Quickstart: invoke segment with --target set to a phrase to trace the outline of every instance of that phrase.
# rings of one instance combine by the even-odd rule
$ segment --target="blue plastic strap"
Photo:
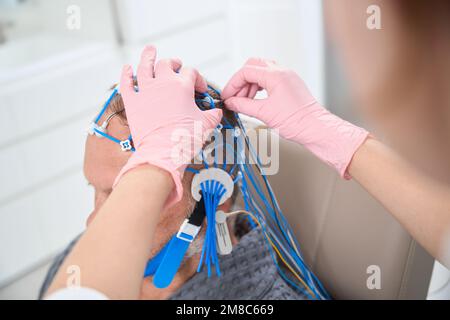
[[[94,132],[114,142],[118,144],[120,144],[121,141],[120,140],[113,137],[97,129],[94,129]]]
[[[95,128],[94,131],[96,133],[110,140],[115,143],[120,145],[123,149],[123,143],[128,143],[128,145],[132,148],[126,149],[133,152],[135,152],[135,148],[131,146],[131,134],[128,140],[122,141],[107,134]]]
[[[159,251],[159,253],[154,257],[148,261],[144,274],[144,278],[150,276],[154,275],[160,265],[162,260],[164,256],[167,251],[170,241]]]
[[[173,236],[169,243],[164,255],[159,265],[153,278],[153,284],[158,288],[166,288],[172,281],[179,268],[184,257],[189,247],[190,242],[181,239],[176,236]]]

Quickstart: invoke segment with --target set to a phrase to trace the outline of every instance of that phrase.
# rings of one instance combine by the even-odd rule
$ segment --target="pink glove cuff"
[[[183,185],[181,181],[183,177],[185,168],[187,164],[177,163],[172,158],[170,146],[167,146],[164,139],[159,139],[156,134],[147,142],[151,142],[152,145],[136,146],[136,152],[131,157],[122,169],[114,182],[113,187],[114,188],[125,173],[141,165],[149,164],[167,171],[172,177],[175,186],[166,203],[166,207],[169,207],[181,200],[183,196]]]
[[[121,177],[129,171],[141,165],[148,164],[153,165],[166,171],[171,174],[175,187],[172,191],[167,200],[165,206],[167,208],[173,205],[181,200],[183,196],[183,190],[182,179],[183,175],[179,167],[171,166],[169,161],[165,161],[157,158],[155,159],[145,158],[135,154],[129,160],[126,165],[122,168],[120,172],[114,181],[113,188],[115,188]]]
[[[283,127],[287,128],[282,135],[287,138],[303,145],[311,152],[328,165],[336,169],[341,177],[348,180],[352,178],[347,171],[349,165],[357,149],[362,145],[370,134],[364,129],[354,125],[332,114],[317,103],[313,103],[300,109],[298,112],[290,117],[288,122]]]
[[[346,146],[348,150],[346,154],[347,155],[347,159],[344,158],[341,166],[337,166],[336,168],[341,177],[347,180],[353,179],[348,172],[348,168],[352,160],[355,153],[367,139],[370,134],[365,130],[361,128],[357,127],[361,130],[355,130],[355,135],[351,140],[351,145]]]

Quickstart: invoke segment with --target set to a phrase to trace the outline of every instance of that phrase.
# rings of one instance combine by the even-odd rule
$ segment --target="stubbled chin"
[[[170,241],[171,237],[171,236],[164,237],[163,241],[161,238],[161,234],[158,234],[158,231],[155,235],[155,236],[152,241],[152,245],[151,247],[149,259],[151,259],[159,253],[166,244]]]

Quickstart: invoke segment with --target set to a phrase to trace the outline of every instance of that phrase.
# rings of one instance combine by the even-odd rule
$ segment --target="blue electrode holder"
[[[165,288],[169,286],[178,270],[191,242],[195,239],[200,230],[206,215],[205,211],[204,202],[198,202],[193,212],[189,218],[184,220],[177,234],[173,236],[170,240],[157,255],[148,262],[144,275],[144,277],[153,276],[153,284],[158,288]]]
[[[200,272],[203,261],[208,267],[208,274],[210,274],[210,258],[206,253],[208,250],[208,254],[217,252],[215,240],[215,213],[218,205],[223,203],[232,195],[234,187],[234,183],[230,175],[224,170],[217,168],[201,169],[194,177],[191,186],[191,192],[197,204],[193,212],[189,218],[184,221],[179,230],[156,256],[148,262],[144,275],[144,277],[153,276],[153,284],[158,288],[165,288],[170,285],[182,262],[190,245],[194,240],[198,234],[206,216],[209,222],[207,228],[204,247],[198,269]],[[210,196],[214,194],[218,197],[215,204],[211,206]],[[219,273],[217,257],[211,259],[216,266],[217,273]]]

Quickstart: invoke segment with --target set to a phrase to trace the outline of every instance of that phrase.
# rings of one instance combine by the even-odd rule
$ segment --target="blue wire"
[[[280,224],[280,221],[277,216],[271,205],[269,204],[260,190],[261,187],[258,182],[255,182],[253,170],[249,169],[247,165],[242,165],[242,167],[247,176],[251,181],[255,189],[255,190],[263,201],[264,205],[269,213],[272,214],[279,228],[283,233],[286,240],[289,244],[291,237],[287,236]],[[313,282],[314,285],[311,285],[311,288],[317,296],[317,292],[315,288],[315,284],[318,284],[321,292],[326,294],[323,296],[328,296],[320,283],[316,277],[307,268],[301,258],[297,255],[296,251],[291,248],[290,253],[294,259],[304,275],[306,275],[307,279],[304,279],[309,283]],[[281,214],[281,223],[289,229],[289,225]],[[273,195],[270,189],[271,188],[267,188],[271,197],[273,197]],[[242,128],[244,134],[246,129]],[[264,180],[266,177],[262,175]],[[260,163],[259,159],[256,160]],[[249,149],[251,146],[249,144]],[[289,233],[292,234],[292,232]]]
[[[261,227],[263,231],[264,238],[266,247],[267,247],[271,255],[271,257],[279,273],[283,278],[283,279],[300,292],[308,296],[310,299],[315,300],[315,298],[310,295],[305,289],[303,289],[299,286],[290,280],[284,273],[280,267],[277,259],[276,258],[274,250],[270,244],[267,238],[268,234],[264,226],[264,224],[260,223]]]
[[[98,134],[99,134],[104,137],[118,144],[122,143],[121,142],[120,140],[113,137],[97,129],[94,129],[94,131]]]
[[[198,174],[200,171],[196,169],[189,167],[188,167],[184,170],[190,172],[191,172],[195,174]]]
[[[101,118],[107,109],[112,100],[118,92],[118,90],[119,89],[115,88],[108,99],[105,103],[99,114],[95,120],[95,123],[98,124],[98,122]]]
[[[274,262],[280,274],[288,283],[299,291],[310,297],[312,299],[314,298],[309,295],[309,294],[299,287],[294,283],[287,278],[279,266],[277,261],[275,257],[274,258],[274,254],[273,250],[269,244],[268,246],[269,250],[271,253],[272,259]],[[260,220],[260,224],[264,231],[267,232],[265,231],[264,222],[263,224]],[[250,211],[252,211],[251,209]],[[266,240],[267,242],[267,239]]]
[[[314,274],[308,270],[303,261],[296,253],[296,251],[295,251],[291,248],[290,252],[292,257],[297,261],[297,263],[302,270],[303,273],[308,277],[310,281],[307,281],[318,285],[321,292],[324,296],[329,297],[328,293],[327,293],[320,282]],[[284,227],[290,231],[291,231],[290,234],[292,234],[289,224],[288,224],[283,215],[280,215],[280,216],[282,220]],[[316,292],[313,293],[317,294],[317,292],[315,286],[316,285],[312,286],[311,285],[311,289]],[[273,194],[269,188],[268,189],[269,193],[272,197],[274,195]],[[283,228],[282,229],[280,225],[280,230],[284,231]],[[286,236],[287,240],[288,240],[291,239]],[[291,237],[295,240],[296,240],[295,237]],[[264,175],[263,178],[267,178]]]
[[[214,92],[219,96],[221,95],[221,92],[215,88],[209,85],[208,84],[208,88]]]
[[[242,161],[242,165],[240,165],[241,172],[246,174],[243,176],[248,178],[263,204],[263,206],[276,223],[278,231],[280,230],[286,243],[289,254],[301,271],[304,276],[306,276],[305,281],[310,284],[312,290],[317,296],[316,285],[317,283],[320,291],[326,296],[328,296],[320,283],[313,273],[305,265],[299,249],[294,249],[295,247],[300,248],[297,239],[293,237],[293,233],[287,221],[282,214],[278,204],[272,191],[265,175],[261,174],[273,205],[268,202],[262,191],[262,188],[252,168],[248,165],[246,161]],[[255,213],[259,211],[253,206],[252,202],[254,197],[251,197],[245,179],[242,179],[243,188],[241,188],[246,209],[247,211],[251,206]],[[250,142],[246,140],[249,150],[256,161],[258,166],[261,167],[261,161],[254,151]],[[240,119],[238,114],[234,113],[239,127],[239,128],[247,138],[246,131]],[[214,89],[215,92],[220,96],[220,92]],[[242,144],[239,148],[243,151]],[[229,123],[225,118],[225,122],[229,125]],[[281,254],[286,254],[283,250]],[[240,142],[240,139],[235,139],[239,142]],[[290,279],[284,279],[288,281]]]
[[[296,263],[300,268],[303,274],[309,275],[307,274],[309,273],[305,268],[304,263],[302,261],[298,261],[298,259],[295,259]],[[291,256],[295,256],[293,257],[296,258],[296,253],[292,250],[290,250],[290,251]],[[243,193],[248,193],[248,191],[244,191]],[[249,196],[248,198],[247,196],[246,201],[248,201]],[[252,209],[255,210],[257,209],[253,207]],[[306,282],[311,283],[311,281],[308,281]],[[251,201],[249,204],[251,205]],[[313,287],[312,284],[311,287]],[[316,292],[315,292],[316,294],[318,293]],[[306,278],[305,280],[307,280]],[[313,291],[315,291],[314,289]]]
[[[205,238],[199,263],[197,268],[197,272],[201,272],[202,265],[206,265],[209,278],[212,274],[212,265],[214,265],[217,276],[221,274],[217,251],[216,242],[215,217],[218,205],[226,190],[220,182],[213,180],[208,180],[201,183],[200,187],[202,191],[202,200],[204,201],[207,221],[208,222],[206,232]]]
[[[203,164],[207,170],[209,167],[208,163],[205,161],[204,152],[205,151],[201,150],[201,154],[200,152],[202,159]]]
[[[94,132],[112,141],[113,142],[119,144],[120,146],[122,141],[107,134],[95,128],[94,127]],[[135,148],[133,146],[130,150],[130,151],[135,152]],[[131,140],[130,141],[131,143]]]

